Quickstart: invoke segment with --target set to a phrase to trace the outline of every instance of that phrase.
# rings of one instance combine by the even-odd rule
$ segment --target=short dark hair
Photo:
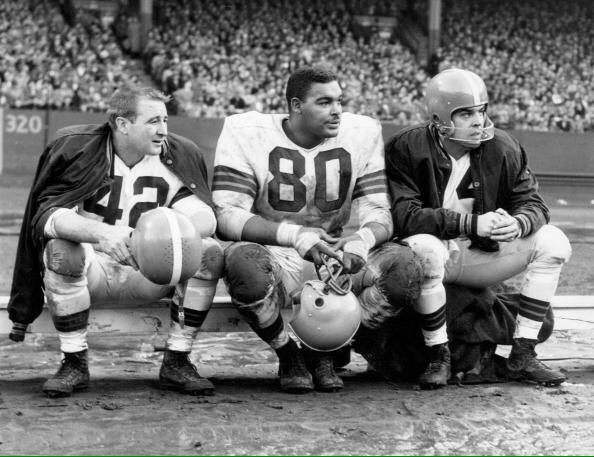
[[[111,128],[116,130],[116,117],[124,117],[133,121],[135,120],[137,113],[136,111],[138,100],[142,98],[159,101],[167,103],[171,98],[155,88],[145,86],[123,85],[116,90],[109,99],[107,112],[108,122]]]
[[[290,111],[291,107],[291,100],[294,98],[304,100],[310,88],[313,83],[326,83],[339,80],[336,73],[323,67],[302,67],[293,72],[288,79],[286,90],[286,98],[288,105]]]

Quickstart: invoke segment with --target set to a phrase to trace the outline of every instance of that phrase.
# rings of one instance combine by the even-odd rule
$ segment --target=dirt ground
[[[215,455],[368,455],[372,454],[431,455],[461,454],[472,455],[541,455],[594,453],[594,362],[590,357],[594,336],[584,331],[556,331],[551,339],[539,348],[540,357],[551,359],[548,364],[566,371],[569,380],[556,389],[518,383],[493,384],[476,386],[450,386],[434,391],[422,391],[410,383],[387,383],[368,370],[366,362],[355,353],[343,373],[347,388],[338,393],[285,394],[278,392],[275,355],[250,333],[202,334],[195,345],[193,358],[202,374],[211,378],[216,386],[216,395],[209,397],[189,397],[159,390],[155,384],[162,354],[152,350],[159,342],[146,335],[95,337],[91,339],[90,366],[92,381],[89,390],[61,399],[47,399],[41,392],[42,382],[55,371],[59,362],[56,337],[37,335],[24,344],[0,341],[0,454],[106,455],[110,454]]]
[[[58,342],[54,335],[28,335],[26,343],[14,343],[0,336],[0,455],[156,455],[389,455],[514,455],[594,455],[594,334],[589,330],[555,331],[552,338],[538,348],[539,356],[568,375],[568,381],[556,389],[518,383],[492,384],[476,386],[450,386],[434,391],[420,391],[414,384],[386,382],[367,369],[367,363],[356,353],[342,374],[347,387],[339,393],[283,394],[278,389],[276,356],[252,333],[206,333],[199,336],[192,357],[202,374],[211,378],[217,389],[213,397],[189,397],[159,390],[156,385],[162,353],[152,349],[163,345],[162,337],[147,335],[106,335],[90,337],[91,388],[66,399],[48,399],[40,392],[43,381],[54,373],[59,364]],[[591,260],[594,250],[593,209],[555,208],[555,221],[562,221],[574,245],[574,256],[562,274],[558,294],[594,294]],[[0,189],[0,295],[8,295],[16,242],[16,216],[23,206],[23,192]]]

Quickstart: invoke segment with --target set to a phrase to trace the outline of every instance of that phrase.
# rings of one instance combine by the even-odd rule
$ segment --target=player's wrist
[[[521,238],[525,236],[530,231],[531,225],[530,221],[525,215],[521,214],[512,217],[516,220],[518,224],[519,232],[517,236],[517,238]]]
[[[460,235],[478,235],[478,220],[479,216],[476,214],[459,214],[458,227]]]
[[[322,241],[320,237],[316,232],[310,231],[300,231],[297,236],[294,244],[294,248],[295,248],[302,258],[304,258],[308,251],[314,247],[314,246]]]
[[[298,234],[302,227],[301,225],[292,224],[284,222],[282,222],[277,226],[276,236],[276,240],[279,246],[289,246],[294,247],[297,240]]]
[[[372,249],[377,243],[377,240],[374,233],[372,229],[368,227],[363,227],[354,233],[359,236],[367,250],[368,251]]]

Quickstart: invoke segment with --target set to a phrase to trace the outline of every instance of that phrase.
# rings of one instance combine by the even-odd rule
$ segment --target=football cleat
[[[433,389],[441,387],[447,384],[451,374],[450,361],[451,357],[448,342],[428,347],[430,360],[428,366],[418,380],[419,384],[422,389]]]
[[[334,355],[332,354],[309,350],[305,350],[305,358],[307,367],[312,376],[314,384],[316,390],[323,392],[335,392],[344,388],[344,383],[334,370]]]
[[[507,363],[508,378],[514,380],[532,382],[551,387],[558,386],[566,380],[566,376],[559,371],[552,369],[537,359],[535,350],[536,340],[523,338],[515,338]]]
[[[308,370],[302,353],[296,343],[291,339],[286,345],[276,351],[279,358],[279,369],[280,387],[281,391],[294,394],[301,394],[313,390],[314,386],[311,374]]]
[[[53,377],[47,380],[42,387],[43,392],[50,398],[66,397],[71,395],[76,390],[82,390],[87,388],[89,384],[90,376],[88,368],[87,355],[87,350],[83,350],[75,353],[64,353],[64,357],[60,368]]]
[[[214,394],[214,385],[207,379],[200,376],[196,368],[189,360],[189,353],[185,352],[166,350],[161,367],[159,375],[159,387],[163,389],[170,390],[190,395],[200,396],[199,395],[209,396]]]

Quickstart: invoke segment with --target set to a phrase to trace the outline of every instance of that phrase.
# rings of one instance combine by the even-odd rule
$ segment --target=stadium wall
[[[1,150],[0,155],[0,185],[4,176],[19,176],[25,184],[30,183],[35,171],[37,159],[47,142],[52,140],[57,130],[62,127],[75,124],[100,123],[105,121],[105,113],[86,113],[78,112],[0,109],[0,117],[3,127],[0,137]],[[570,178],[594,178],[594,134],[580,134],[522,131],[510,132],[522,143],[528,155],[531,167],[536,174],[566,176]],[[205,154],[210,174],[217,140],[224,120],[218,119],[177,117],[172,116],[169,123],[170,131],[183,135],[195,141]],[[384,122],[383,133],[386,140],[403,127]]]

